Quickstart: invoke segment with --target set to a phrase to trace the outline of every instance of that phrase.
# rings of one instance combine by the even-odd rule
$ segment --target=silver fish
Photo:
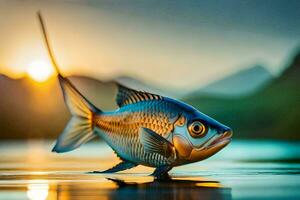
[[[154,177],[159,178],[168,176],[168,171],[177,166],[189,163],[200,161],[213,155],[222,149],[231,141],[232,133],[231,129],[199,111],[193,107],[180,101],[159,95],[141,91],[134,90],[117,83],[118,91],[116,99],[119,109],[107,112],[101,110],[95,106],[85,97],[79,92],[69,79],[63,76],[60,72],[51,50],[46,33],[45,27],[40,13],[38,13],[45,41],[51,61],[57,72],[59,81],[63,92],[65,102],[72,116],[70,120],[54,146],[53,151],[59,153],[71,151],[79,147],[83,144],[98,136],[104,140],[114,151],[121,160],[121,162],[110,169],[100,172],[103,173],[109,173],[116,172],[132,168],[138,165],[142,165],[156,168],[153,174]]]

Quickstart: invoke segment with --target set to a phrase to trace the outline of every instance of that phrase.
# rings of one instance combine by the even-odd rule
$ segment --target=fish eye
[[[189,132],[192,137],[204,137],[206,133],[206,128],[200,121],[196,121],[192,123],[189,127]]]

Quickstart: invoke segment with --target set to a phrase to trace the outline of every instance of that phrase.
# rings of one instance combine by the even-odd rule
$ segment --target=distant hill
[[[273,78],[272,74],[266,68],[259,65],[236,72],[233,74],[225,77],[221,79],[207,85],[187,95],[188,96],[200,95],[211,96],[221,96],[236,97],[241,96],[250,95],[268,84]]]
[[[53,138],[57,137],[64,127],[70,116],[65,106],[57,79],[53,78],[44,83],[36,83],[27,78],[17,79],[12,79],[0,74],[0,92],[1,96],[0,111],[0,138],[10,139],[33,138]],[[115,108],[114,101],[114,94],[116,91],[116,86],[111,82],[103,82],[86,77],[76,76],[70,77],[70,78],[83,94],[87,96],[93,103],[102,109],[109,110]]]
[[[183,95],[184,93],[184,91],[180,90],[173,90],[169,88],[162,88],[157,87],[152,84],[146,83],[138,79],[128,76],[120,76],[115,79],[116,81],[136,90],[140,90],[149,92],[161,95],[166,96],[177,98]]]
[[[236,138],[263,138],[292,139],[300,139],[299,129],[300,119],[300,51],[279,78],[275,79],[262,90],[250,96],[241,98],[220,98],[197,96],[184,98],[183,100],[195,106],[205,113],[232,127],[234,130]]]
[[[132,78],[134,77],[126,76],[120,76],[115,79],[116,81],[129,87],[138,90],[143,90],[154,93],[159,94],[167,95],[166,94],[166,92],[156,87],[146,83],[138,79]]]

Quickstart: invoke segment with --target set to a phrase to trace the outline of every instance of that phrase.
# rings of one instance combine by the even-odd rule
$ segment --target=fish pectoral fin
[[[102,171],[95,171],[91,173],[112,173],[122,171],[129,169],[130,169],[137,166],[137,164],[133,163],[132,163],[128,161],[123,160],[123,161],[119,163],[113,167],[109,169]]]
[[[145,151],[151,153],[157,153],[162,155],[167,158],[172,157],[174,157],[174,146],[169,141],[150,129],[146,128],[141,128],[139,133],[139,137],[140,141],[143,146]]]

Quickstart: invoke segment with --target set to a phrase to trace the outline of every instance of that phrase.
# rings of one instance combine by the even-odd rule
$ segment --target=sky
[[[297,47],[300,47],[300,1],[294,0],[249,0],[239,1],[235,0],[169,1],[160,1],[96,0],[35,1],[26,0],[0,0],[0,72],[13,77],[18,77],[22,76],[30,64],[39,60],[48,60],[47,54],[35,12],[41,10],[48,30],[49,38],[59,64],[64,74],[69,75],[73,74],[90,76],[100,79],[106,80],[120,76],[129,76],[163,87],[183,89],[187,87],[196,88],[203,86],[217,79],[243,69],[259,64],[265,66],[276,76],[280,73]]]

